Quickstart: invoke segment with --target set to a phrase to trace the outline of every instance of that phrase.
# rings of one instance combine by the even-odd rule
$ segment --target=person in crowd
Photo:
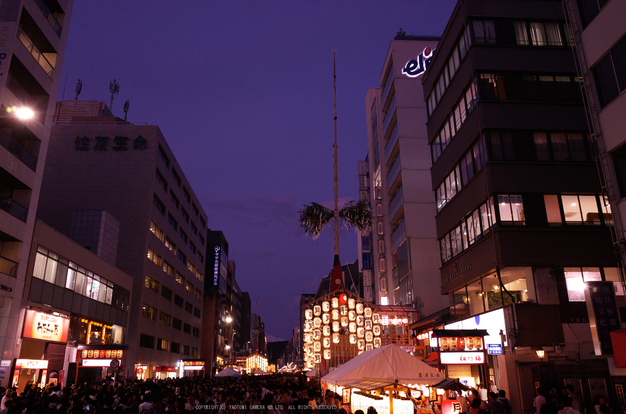
[[[504,408],[502,404],[499,400],[499,395],[494,392],[490,392],[488,395],[489,400],[487,404],[487,411],[491,414],[504,414]]]
[[[503,407],[504,414],[511,414],[512,410],[512,407],[510,402],[511,401],[506,398],[506,391],[504,390],[499,390],[498,394],[498,398],[501,403]]]
[[[564,405],[563,409],[559,410],[557,414],[580,414],[579,410],[574,410],[572,407],[572,398],[568,396],[565,396],[562,400],[563,405]]]
[[[498,387],[495,384],[493,380],[490,380],[490,389],[489,391],[497,394],[499,390],[498,391]]]
[[[613,412],[612,408],[609,405],[604,396],[600,395],[596,395],[595,400],[595,406],[596,414],[609,414]]]
[[[546,392],[544,388],[540,387],[536,389],[536,393],[537,395],[533,401],[533,405],[535,409],[535,414],[541,414],[541,410],[542,406],[543,405],[547,402],[546,399],[545,394]]]

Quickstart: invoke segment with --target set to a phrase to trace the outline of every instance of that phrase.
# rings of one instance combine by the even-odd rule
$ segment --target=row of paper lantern
[[[366,307],[361,303],[356,303],[352,308],[349,302],[354,300],[350,299],[347,305],[343,305],[331,308],[332,304],[328,301],[324,301],[321,305],[316,305],[311,309],[305,309],[305,320],[313,320],[320,317],[330,321],[330,317],[334,320],[338,320],[342,317],[347,317],[351,320],[355,320],[359,314],[367,318],[372,318],[378,323],[380,320],[380,316],[376,313],[374,313],[370,307]]]

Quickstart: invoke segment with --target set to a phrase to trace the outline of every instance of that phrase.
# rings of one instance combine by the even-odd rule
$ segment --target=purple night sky
[[[236,262],[236,278],[241,289],[250,293],[253,312],[260,314],[265,324],[268,341],[288,340],[298,323],[300,294],[315,292],[321,279],[331,270],[333,258],[333,230],[329,226],[315,242],[299,228],[297,209],[313,200],[333,208],[333,49],[336,53],[339,169],[339,198],[358,200],[357,161],[366,159],[367,147],[365,96],[368,88],[378,86],[380,73],[391,40],[401,27],[409,35],[441,35],[457,1],[451,0],[427,1],[423,0],[259,1],[175,1],[119,0],[100,2],[75,0],[58,99],[74,99],[77,80],[84,82],[80,99],[110,100],[109,83],[115,78],[120,86],[112,107],[114,114],[123,118],[122,104],[130,99],[129,122],[159,125],[209,218],[209,228],[223,231],[230,245],[230,258]],[[340,232],[340,257],[344,265],[357,259],[357,237],[354,231]]]

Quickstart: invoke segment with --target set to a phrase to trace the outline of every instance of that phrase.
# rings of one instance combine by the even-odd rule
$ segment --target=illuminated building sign
[[[441,352],[440,355],[441,364],[448,365],[477,365],[485,363],[485,356],[484,352]]]
[[[183,361],[183,369],[186,370],[203,370],[204,368],[205,362],[203,361]]]
[[[84,367],[112,367],[113,365],[117,366],[121,366],[122,365],[122,361],[117,359],[86,359],[81,361],[81,366]],[[112,362],[117,360],[117,363]]]
[[[215,245],[214,249],[215,253],[214,270],[214,281],[213,286],[217,288],[219,281],[219,268],[220,262],[219,264],[220,258],[220,247]]]
[[[24,326],[23,334],[23,338],[29,338],[49,341],[66,343],[67,339],[70,319],[32,310],[27,310]]]
[[[428,47],[426,47],[421,54],[418,55],[416,59],[409,60],[405,65],[401,72],[405,74],[409,77],[414,78],[421,76],[424,73],[431,61],[434,51],[435,50]]]
[[[83,359],[109,359],[118,358],[118,359],[123,357],[123,350],[119,349],[120,350],[108,349],[83,349],[78,351],[79,353],[79,357]]]
[[[48,360],[42,360],[22,359],[17,359],[16,362],[16,368],[36,369],[47,369],[48,367]]]

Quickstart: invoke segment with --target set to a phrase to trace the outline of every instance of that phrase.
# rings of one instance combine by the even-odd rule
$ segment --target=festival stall
[[[227,367],[223,369],[223,370],[216,374],[216,377],[233,377],[231,376],[237,377],[241,374],[236,370],[230,367]]]
[[[413,402],[409,396],[412,389],[416,391],[418,386],[429,386],[440,382],[445,379],[444,374],[431,367],[416,357],[408,353],[400,347],[394,344],[382,346],[362,353],[321,378],[322,387],[333,391],[342,396],[344,404],[350,404],[352,412],[358,409],[367,412],[368,407],[373,406],[379,414],[412,414],[414,410]]]

